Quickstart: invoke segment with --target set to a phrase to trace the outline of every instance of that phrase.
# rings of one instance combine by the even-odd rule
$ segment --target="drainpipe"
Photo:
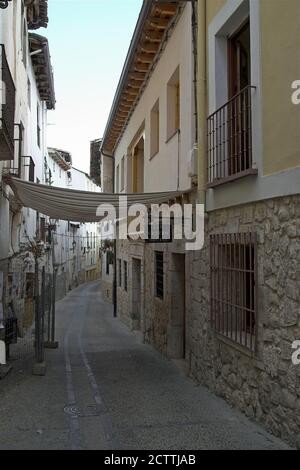
[[[200,104],[198,111],[198,180],[199,204],[205,204],[206,197],[206,175],[207,171],[206,160],[206,137],[207,115],[207,85],[206,44],[206,28],[207,24],[206,19],[206,0],[198,0],[198,42],[198,101]]]
[[[117,246],[116,237],[115,235],[114,242],[114,270],[113,291],[113,297],[114,313],[114,317],[117,317]],[[106,154],[102,149],[101,151],[102,155],[107,158],[109,158],[113,160],[113,169],[112,173],[113,173],[112,177],[113,187],[113,193],[115,193],[115,159],[114,155],[112,155]]]
[[[197,0],[192,0],[192,36],[193,48],[194,70],[194,77],[193,81],[194,87],[194,100],[195,110],[194,114],[195,118],[195,142],[198,143],[198,91],[197,87],[198,77],[198,46],[197,41],[198,33],[197,10]]]

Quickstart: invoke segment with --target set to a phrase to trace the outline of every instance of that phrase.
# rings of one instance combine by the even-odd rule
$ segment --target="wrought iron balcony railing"
[[[6,57],[4,45],[0,45],[0,161],[9,160],[14,160],[14,132],[15,124],[14,126],[15,108],[15,88],[13,80]]]
[[[253,168],[252,151],[252,92],[255,87],[249,85],[211,115],[207,118],[207,131],[208,171],[208,187],[213,187],[249,174],[257,174],[257,170]]]
[[[20,162],[18,167],[14,167],[12,164],[10,168],[7,168],[3,170],[3,175],[8,175],[25,180],[23,181],[35,182],[35,164],[32,157],[30,156],[21,156],[20,158]]]

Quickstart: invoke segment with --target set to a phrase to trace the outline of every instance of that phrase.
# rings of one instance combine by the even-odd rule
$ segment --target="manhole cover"
[[[79,410],[78,409],[76,406],[67,406],[64,408],[64,412],[65,414],[75,416],[73,415],[78,415]]]
[[[66,406],[64,409],[64,413],[70,416],[75,417],[96,417],[100,415],[101,413],[101,409],[96,405],[88,405],[88,406],[82,409],[77,407],[78,406]]]

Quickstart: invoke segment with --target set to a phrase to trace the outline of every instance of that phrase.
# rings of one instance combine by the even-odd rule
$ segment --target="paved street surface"
[[[78,288],[57,305],[57,328],[60,350],[47,351],[47,377],[32,377],[31,372],[32,358],[14,365],[12,373],[0,383],[0,449],[162,449],[166,450],[205,449],[282,449],[287,448],[282,442],[274,438],[216,397],[184,376],[173,363],[167,360],[149,346],[141,345],[136,336],[127,330],[118,320],[113,318],[111,306],[102,300],[99,283],[92,283]]]

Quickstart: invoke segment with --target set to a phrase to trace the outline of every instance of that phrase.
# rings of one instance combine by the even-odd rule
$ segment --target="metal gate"
[[[0,266],[0,340],[5,341],[7,361],[11,363],[24,358],[35,358],[38,363],[44,361],[44,340],[50,337],[52,296],[52,274],[46,273],[44,267],[37,266],[34,272],[25,272],[20,267],[16,268],[15,265],[13,270]]]

